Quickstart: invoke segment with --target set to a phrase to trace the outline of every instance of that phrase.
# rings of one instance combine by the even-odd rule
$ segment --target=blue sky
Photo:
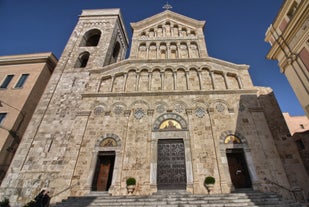
[[[283,112],[288,112],[292,115],[304,115],[304,112],[284,75],[280,73],[277,61],[268,60],[265,58],[270,46],[264,41],[265,33],[268,27],[273,21],[282,4],[283,0],[169,0],[169,3],[174,7],[170,10],[198,20],[205,20],[206,24],[204,32],[209,56],[238,64],[245,64],[250,65],[249,72],[252,78],[254,85],[270,87],[274,90],[275,95]],[[87,9],[120,8],[122,12],[129,38],[131,38],[131,29],[128,23],[139,21],[163,11],[162,7],[166,2],[166,0],[26,0],[0,0],[0,55],[6,55],[45,52],[52,52],[59,58],[74,27],[82,10]]]

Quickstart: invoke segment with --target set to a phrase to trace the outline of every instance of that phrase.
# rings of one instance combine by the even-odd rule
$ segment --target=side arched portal
[[[251,151],[248,146],[247,140],[240,133],[231,131],[226,131],[221,134],[220,139],[220,144],[221,160],[223,160],[223,170],[227,179],[227,184],[231,190],[242,188],[249,188],[254,187],[253,185],[256,180],[256,175],[251,153]]]
[[[121,139],[117,135],[113,134],[106,134],[98,139],[95,146],[93,155],[92,164],[92,179],[88,181],[91,185],[91,191],[109,191],[115,184],[115,180],[120,179],[116,177],[118,177],[119,173],[119,168],[121,164],[120,160],[121,154]]]

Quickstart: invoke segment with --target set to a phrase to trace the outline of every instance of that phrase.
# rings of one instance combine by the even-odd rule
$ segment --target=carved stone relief
[[[156,45],[150,45],[149,50],[149,59],[156,59],[157,57],[157,49]]]
[[[166,106],[164,104],[160,104],[156,106],[156,112],[158,113],[162,113],[166,111]]]
[[[197,45],[195,43],[191,43],[190,45],[191,53],[191,57],[194,58],[199,58],[199,54]]]
[[[225,109],[226,108],[224,104],[220,103],[217,103],[215,108],[217,108],[215,109],[219,112],[223,112]]]
[[[206,110],[202,107],[197,107],[195,110],[195,115],[199,118],[203,118],[205,116],[206,112]]]
[[[101,106],[96,106],[94,109],[94,115],[99,115],[103,113],[104,111],[104,107],[100,105]]]
[[[180,58],[188,58],[188,52],[187,45],[183,43],[180,45]]]
[[[184,113],[186,108],[186,106],[184,104],[180,103],[176,103],[175,102],[174,107],[175,112],[180,113]]]
[[[141,108],[137,108],[134,112],[134,117],[139,120],[140,119],[142,119],[145,115],[145,113],[143,109]]]
[[[147,49],[146,45],[140,45],[139,48],[139,58],[142,59],[146,59],[147,57]]]

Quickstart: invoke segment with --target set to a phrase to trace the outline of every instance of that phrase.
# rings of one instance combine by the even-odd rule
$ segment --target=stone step
[[[263,193],[250,190],[243,192],[238,192],[227,194],[196,195],[190,194],[185,191],[159,191],[153,195],[147,196],[112,196],[105,192],[91,192],[88,196],[80,197],[70,197],[62,202],[50,205],[53,207],[104,207],[109,206],[111,207],[116,206],[137,207],[141,206],[148,207],[171,207],[175,206],[180,207],[260,207],[299,207],[303,206],[292,201],[283,200],[280,196],[273,193]]]

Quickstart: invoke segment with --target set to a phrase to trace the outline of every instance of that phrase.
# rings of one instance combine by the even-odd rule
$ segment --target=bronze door
[[[158,140],[158,152],[157,175],[157,183],[158,189],[186,189],[186,177],[185,156],[184,145],[183,140],[179,139],[173,139],[169,140]]]
[[[103,153],[99,154],[97,163],[96,168],[95,174],[93,182],[92,190],[95,191],[108,191],[109,188],[111,184],[113,172],[115,156],[114,153]]]
[[[251,186],[251,181],[248,170],[243,151],[242,149],[227,149],[226,153],[229,167],[229,170],[232,182],[235,188],[250,188]]]

